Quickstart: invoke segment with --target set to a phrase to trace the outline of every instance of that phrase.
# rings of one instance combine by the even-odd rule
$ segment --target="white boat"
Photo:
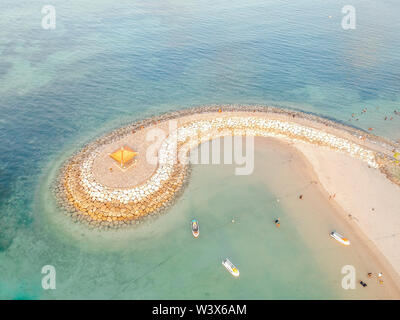
[[[195,238],[197,238],[199,235],[199,225],[197,220],[195,219],[194,218],[191,222],[192,233]]]
[[[344,245],[348,246],[350,245],[350,241],[346,238],[340,234],[335,231],[330,233],[331,237],[332,237],[339,242]]]
[[[238,277],[239,275],[239,270],[233,264],[230,260],[226,258],[226,259],[222,261],[222,265],[235,277]]]

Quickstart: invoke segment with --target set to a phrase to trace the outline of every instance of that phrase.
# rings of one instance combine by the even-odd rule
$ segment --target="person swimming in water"
[[[274,222],[277,227],[280,227],[280,220],[278,217]]]

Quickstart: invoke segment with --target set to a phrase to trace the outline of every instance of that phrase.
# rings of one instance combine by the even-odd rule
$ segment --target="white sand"
[[[295,143],[296,147],[304,154],[311,164],[325,190],[331,195],[337,194],[332,201],[337,203],[344,211],[347,219],[351,220],[367,237],[373,244],[386,258],[398,275],[394,275],[398,282],[400,270],[400,187],[389,180],[377,169],[369,168],[367,164],[359,160],[326,148],[320,148],[306,143]]]

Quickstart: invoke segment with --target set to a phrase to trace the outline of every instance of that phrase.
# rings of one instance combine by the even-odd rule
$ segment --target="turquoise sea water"
[[[338,292],[332,293],[329,281],[311,287],[290,269],[280,277],[270,275],[257,287],[254,279],[259,278],[266,260],[245,263],[264,245],[265,238],[247,237],[246,231],[258,227],[261,208],[269,209],[264,199],[274,196],[268,186],[261,185],[255,176],[242,181],[216,174],[213,168],[196,168],[190,185],[182,200],[169,213],[152,224],[114,236],[100,235],[102,246],[93,244],[92,235],[59,214],[48,190],[58,165],[79,146],[101,133],[133,120],[173,109],[216,103],[258,103],[297,108],[327,116],[364,129],[373,127],[375,133],[400,140],[400,118],[392,112],[400,109],[400,2],[393,0],[380,1],[351,1],[357,12],[357,30],[341,29],[342,9],[347,1],[278,1],[173,1],[52,1],[57,13],[56,30],[42,30],[41,25],[41,8],[47,1],[3,0],[0,6],[0,298],[25,299],[50,298],[219,298],[344,297]],[[231,255],[235,263],[251,271],[252,277],[244,275],[235,283],[221,270],[220,261],[224,254]],[[40,269],[44,264],[53,264],[57,270],[57,290],[42,291]],[[192,241],[185,224],[194,215],[199,218],[206,243]],[[315,256],[305,246],[286,239],[287,250],[308,255],[298,261],[300,271],[309,268],[307,257]],[[243,211],[235,207],[234,199],[253,213],[246,221],[222,228],[233,212]],[[313,271],[317,278],[328,278],[333,274],[316,265]],[[211,179],[221,196],[212,198],[206,186]],[[273,261],[275,268],[285,263],[285,249],[281,248],[283,255]],[[246,256],[233,249],[241,246],[255,248]],[[354,112],[359,120],[348,122]],[[298,280],[287,280],[290,274]],[[297,285],[285,285],[286,280]],[[247,189],[239,189],[242,182]]]

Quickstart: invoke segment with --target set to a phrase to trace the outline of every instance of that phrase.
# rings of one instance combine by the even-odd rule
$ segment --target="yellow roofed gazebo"
[[[116,161],[120,166],[122,168],[126,168],[127,165],[131,164],[132,160],[139,154],[127,146],[122,146],[121,148],[110,154],[110,157]]]

